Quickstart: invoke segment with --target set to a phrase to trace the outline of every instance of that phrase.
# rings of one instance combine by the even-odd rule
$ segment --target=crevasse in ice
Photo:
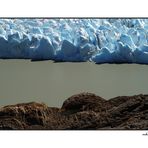
[[[37,60],[45,60],[47,59],[57,61],[71,61],[73,62],[90,61],[97,63],[137,63],[148,64],[148,19],[118,19],[115,18],[111,19],[0,19],[0,58],[19,58]]]

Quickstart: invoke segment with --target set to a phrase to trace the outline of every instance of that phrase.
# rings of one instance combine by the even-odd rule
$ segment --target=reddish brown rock
[[[81,94],[74,95],[69,98],[66,100],[64,102],[61,109],[67,113],[69,112],[70,114],[70,112],[73,113],[83,111],[85,110],[90,111],[92,110],[97,112],[102,110],[104,106],[103,105],[106,101],[106,100],[100,97],[95,95],[96,94],[90,93],[79,93]]]
[[[42,103],[37,103],[35,102],[19,104],[14,105],[10,105],[0,108],[0,130],[10,130],[12,129],[17,130],[25,129],[30,130],[84,130],[119,129],[148,129],[148,95],[141,95],[143,94],[132,96],[121,96],[107,100],[104,99],[94,94],[90,93],[83,93],[74,95],[69,98],[65,100],[61,108],[49,107]]]

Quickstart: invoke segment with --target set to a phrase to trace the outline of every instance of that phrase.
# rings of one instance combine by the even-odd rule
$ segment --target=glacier
[[[131,63],[148,64],[148,19],[139,19],[131,18],[133,19],[123,18],[108,18],[104,19],[102,18],[98,19],[94,18],[63,18],[65,19],[59,18],[29,18],[11,18],[0,19],[0,59],[20,59],[43,60],[48,60],[68,62],[83,62],[87,61],[94,62],[98,64],[105,63]]]

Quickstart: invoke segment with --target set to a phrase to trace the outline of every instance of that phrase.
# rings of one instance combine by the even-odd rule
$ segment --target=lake
[[[35,101],[39,102],[43,102],[50,106],[60,107],[65,99],[75,94],[82,92],[89,92],[94,93],[98,95],[107,99],[118,96],[125,95],[134,95],[142,93],[144,94],[148,94],[148,65],[128,64],[103,64],[99,65],[92,63],[88,62],[76,63],[65,62],[61,63],[55,63],[51,61],[42,61],[32,62],[29,60],[0,60],[0,106],[25,102]]]

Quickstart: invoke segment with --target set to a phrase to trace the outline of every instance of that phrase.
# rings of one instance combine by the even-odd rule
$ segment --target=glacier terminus
[[[43,60],[48,60],[68,62],[78,62],[89,61],[94,62],[98,64],[105,63],[129,63],[148,64],[148,19],[122,18],[107,18],[105,19],[101,18],[95,19],[97,18],[76,18],[78,19],[67,18],[61,19],[63,18],[41,18],[43,19],[35,18],[11,18],[13,19],[7,18],[0,19],[0,59],[20,59]]]

